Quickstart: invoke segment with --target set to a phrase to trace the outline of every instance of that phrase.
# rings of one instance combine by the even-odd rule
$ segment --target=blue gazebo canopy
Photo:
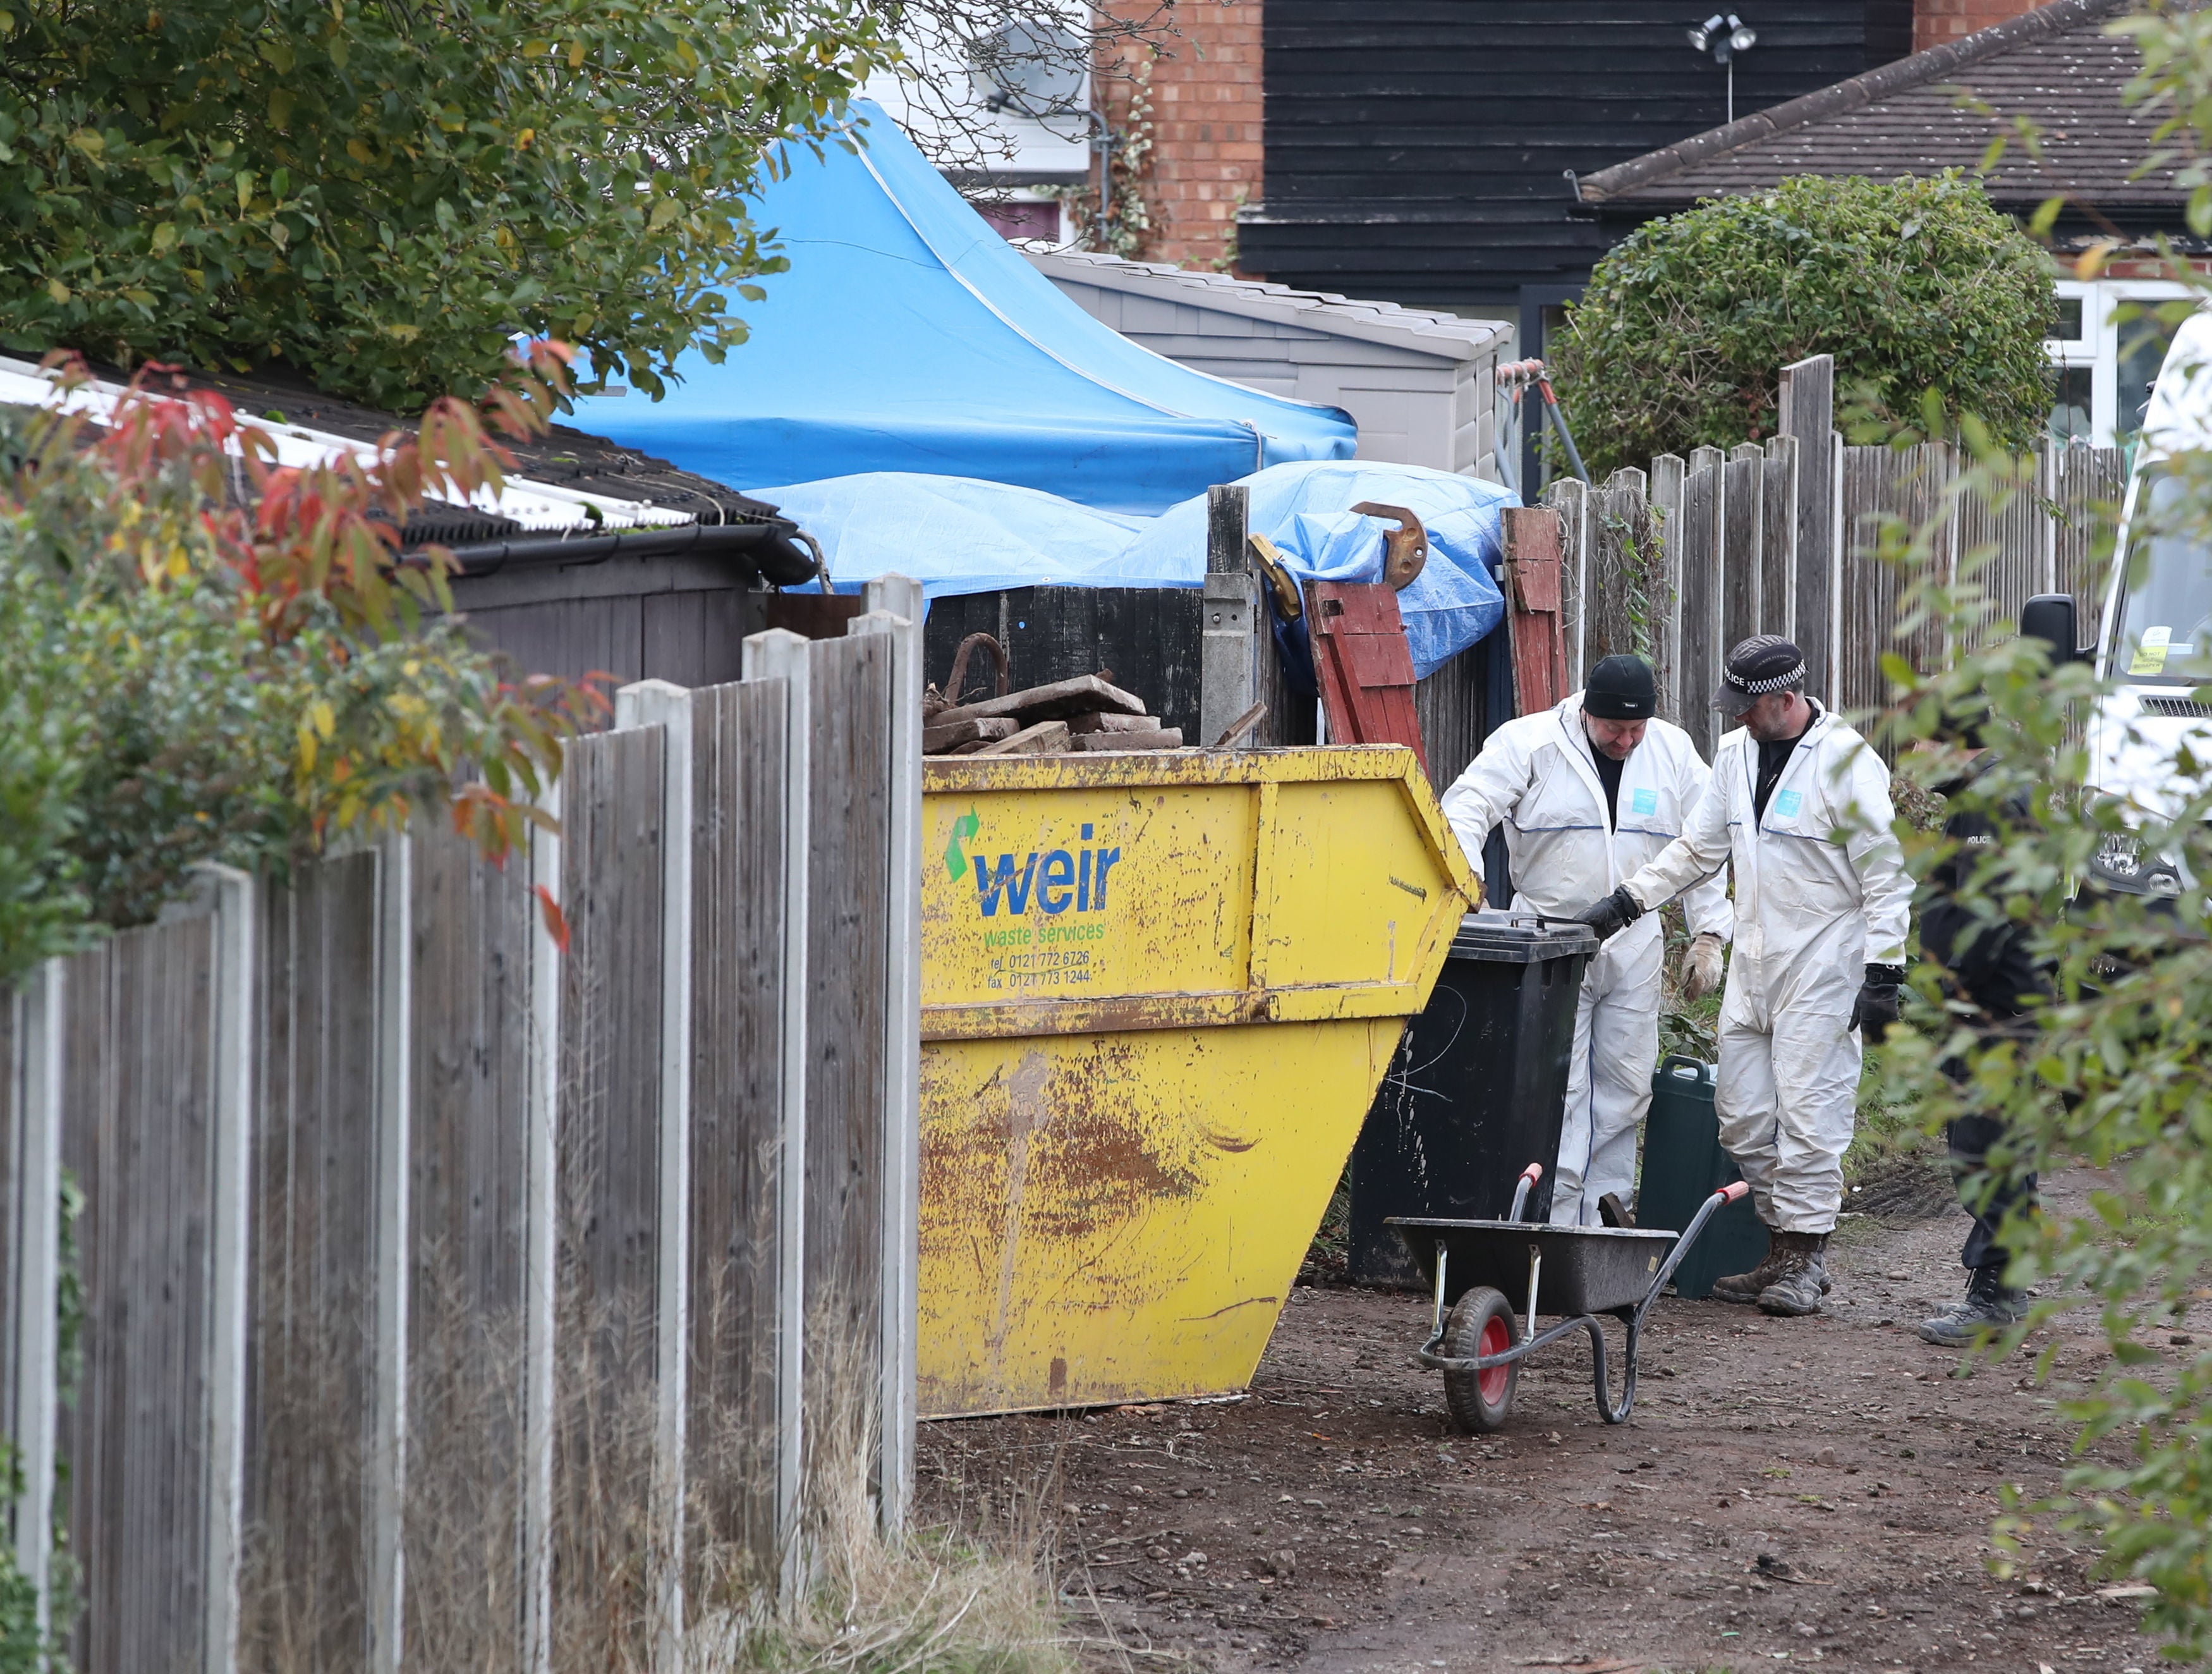
[[[681,381],[659,403],[639,393],[579,402],[583,426],[740,490],[884,471],[968,478],[1043,490],[1100,509],[1146,514],[1276,463],[1352,457],[1356,428],[1345,412],[1268,395],[1194,371],[1127,341],[1066,297],[971,209],[877,107],[860,100],[851,113],[859,149],[786,147],[784,178],[763,184],[756,220],[775,229],[790,270],[760,279],[765,301],[732,303],[750,334],[720,366],[691,350],[678,362]]]

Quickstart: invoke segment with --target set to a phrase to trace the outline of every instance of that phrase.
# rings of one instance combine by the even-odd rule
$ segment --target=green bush
[[[2051,310],[2051,272],[2042,251],[1972,183],[1954,174],[1883,184],[1863,179],[1793,178],[1759,197],[1713,201],[1643,226],[1601,259],[1557,344],[1552,370],[1589,466],[1600,474],[1664,454],[1762,440],[1776,431],[1779,368],[1810,355],[1833,354],[1839,385],[1885,419],[1919,415],[1923,394],[1933,390],[1951,422],[1973,412],[2007,445],[2028,447],[2048,417],[2051,390],[2042,345]]]
[[[742,193],[771,147],[788,135],[813,135],[887,52],[869,0],[556,0],[526,7],[466,0],[415,8],[373,0],[0,0],[0,345],[37,356],[58,345],[131,368],[150,356],[209,368],[290,367],[323,388],[410,414],[449,391],[473,399],[498,379],[513,333],[559,338],[656,395],[674,356],[695,344],[713,361],[744,333],[730,314],[732,280],[781,266],[762,249]]]

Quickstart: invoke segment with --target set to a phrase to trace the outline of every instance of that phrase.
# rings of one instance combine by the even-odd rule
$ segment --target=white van
[[[2170,781],[2171,762],[2184,739],[2212,760],[2212,708],[2193,694],[2212,682],[2212,519],[2202,529],[2175,529],[2169,512],[2183,491],[2168,463],[2177,454],[2212,454],[2212,313],[2199,313],[2180,326],[2153,391],[2124,502],[2116,551],[2135,561],[2115,563],[2105,600],[2100,644],[2081,647],[2075,602],[2069,595],[2042,595],[2028,602],[2021,615],[2022,633],[2045,639],[2061,654],[2094,661],[2100,678],[2120,683],[2100,702],[2087,728],[2087,789],[2154,818],[2172,813],[2180,800]],[[2174,897],[2189,886],[2177,859],[2143,852],[2141,844],[2117,837],[2103,845],[2092,867],[2093,884],[2126,893]]]

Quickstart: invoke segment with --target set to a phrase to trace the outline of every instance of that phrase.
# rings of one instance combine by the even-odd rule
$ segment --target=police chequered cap
[[[1732,715],[1742,715],[1760,695],[1802,687],[1806,675],[1802,654],[1794,643],[1776,635],[1758,635],[1741,641],[1727,656],[1723,680],[1716,690],[1711,704],[1714,709]]]

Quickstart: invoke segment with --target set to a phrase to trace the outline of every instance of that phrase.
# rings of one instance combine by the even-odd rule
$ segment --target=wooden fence
[[[502,871],[442,831],[421,830],[269,881],[210,867],[202,895],[150,925],[44,967],[1,1008],[0,1395],[26,1470],[12,1531],[19,1562],[44,1587],[61,1528],[83,1601],[70,1646],[85,1674],[210,1670],[671,1669],[699,1611],[795,1574],[824,1472],[864,1470],[880,1518],[899,1523],[911,1479],[919,1066],[920,587],[893,578],[840,639],[767,632],[745,642],[742,681],[694,691],[648,681],[619,693],[615,729],[575,740],[558,792],[562,829]],[[69,1242],[82,1290],[81,1368],[64,1390],[56,1324]],[[73,1229],[62,1213],[64,1170],[83,1194]],[[560,904],[566,952],[537,892]]]
[[[1811,691],[1846,711],[1879,707],[1888,697],[1880,659],[1893,650],[1929,671],[1955,651],[1936,626],[1898,640],[1902,577],[1874,551],[1885,518],[1918,527],[1942,508],[1961,466],[1941,443],[1904,449],[1847,445],[1833,428],[1833,360],[1823,355],[1784,371],[1781,433],[1765,443],[1656,457],[1647,472],[1624,468],[1601,484],[1556,481],[1545,495],[1563,521],[1570,685],[1603,655],[1632,650],[1652,657],[1659,671],[1662,714],[1685,727],[1709,757],[1719,740],[1719,718],[1707,708],[1727,648],[1756,631],[1784,634],[1805,651]],[[1993,628],[2016,623],[2020,606],[2037,593],[2072,592],[2093,630],[2100,616],[2105,570],[2096,546],[2125,484],[2121,450],[2045,444],[2035,457],[2033,476],[2010,498],[1962,494],[1933,554],[1945,574],[1979,583]]]

